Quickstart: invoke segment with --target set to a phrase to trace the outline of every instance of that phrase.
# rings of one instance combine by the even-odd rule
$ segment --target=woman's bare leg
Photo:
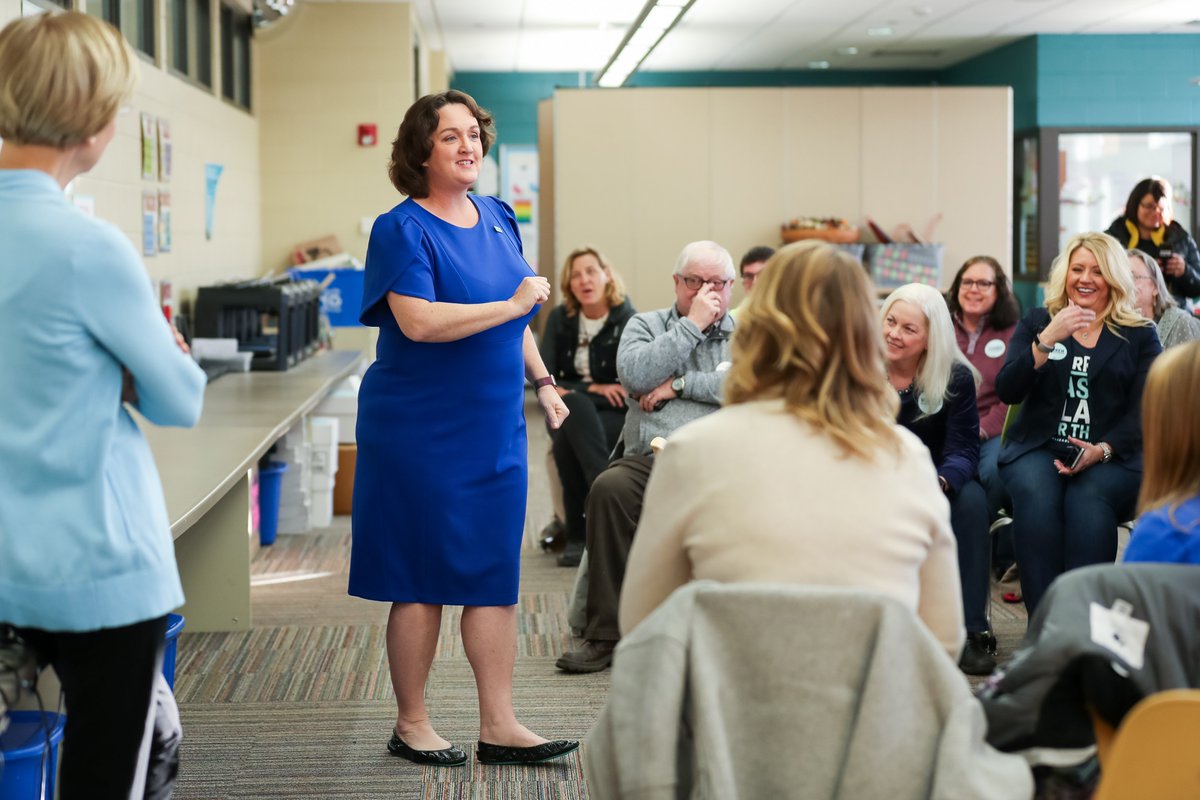
[[[529,730],[517,721],[512,702],[512,679],[516,654],[516,606],[476,606],[463,608],[461,627],[465,650],[474,673],[478,692],[480,716],[480,740],[492,744],[521,747],[533,746],[548,741]]]
[[[398,709],[396,732],[409,747],[419,750],[435,750],[449,747],[450,743],[437,734],[430,721],[424,699],[425,686],[436,649],[440,626],[442,606],[416,603],[394,603],[389,614],[386,637],[389,666]]]

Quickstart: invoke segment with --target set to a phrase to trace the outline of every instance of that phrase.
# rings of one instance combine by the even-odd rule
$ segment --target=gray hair
[[[1135,258],[1140,259],[1146,267],[1157,289],[1157,296],[1154,300],[1153,307],[1154,320],[1160,319],[1167,309],[1177,306],[1177,303],[1167,286],[1161,268],[1155,259],[1147,253],[1139,249],[1130,249],[1125,252],[1131,261]]]
[[[689,243],[682,250],[677,258],[674,269],[674,275],[683,275],[685,268],[690,264],[707,264],[723,267],[726,279],[731,280],[737,277],[733,260],[729,252],[723,247],[712,241],[702,240]]]

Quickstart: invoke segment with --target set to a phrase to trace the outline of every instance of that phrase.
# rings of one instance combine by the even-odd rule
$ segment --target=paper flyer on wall
[[[172,224],[170,192],[161,189],[158,193],[158,251],[164,253],[170,252],[172,248]]]
[[[172,171],[173,146],[169,121],[160,117],[157,122],[158,142],[158,181],[163,182],[170,182]]]
[[[157,128],[156,121],[153,115],[143,112],[141,116],[142,164],[142,179],[147,180],[155,180],[158,170],[157,145]]]
[[[156,189],[143,190],[142,203],[142,222],[143,255],[148,257],[157,254],[157,241],[158,195]]]
[[[215,201],[217,185],[223,170],[223,166],[219,164],[209,163],[205,165],[205,238],[210,241],[213,237],[215,209]]]

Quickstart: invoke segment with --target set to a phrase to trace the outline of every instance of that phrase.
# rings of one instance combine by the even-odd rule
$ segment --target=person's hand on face
[[[720,295],[710,284],[705,283],[698,290],[692,301],[687,317],[702,331],[708,328],[722,317]]]
[[[1097,319],[1094,311],[1077,306],[1072,301],[1068,301],[1068,305],[1057,313],[1039,336],[1044,344],[1049,345],[1063,341],[1081,330],[1085,330]]]

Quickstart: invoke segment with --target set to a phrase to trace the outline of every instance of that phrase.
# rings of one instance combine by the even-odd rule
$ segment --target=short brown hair
[[[569,287],[573,262],[581,256],[590,254],[596,258],[608,278],[604,293],[604,297],[610,310],[624,302],[625,297],[623,281],[604,256],[594,247],[585,245],[571,251],[566,258],[560,276],[560,289],[568,316],[574,316],[580,309],[580,303]]]
[[[80,12],[45,13],[15,20],[0,30],[0,137],[19,145],[37,145],[66,148],[78,145],[103,130],[115,118],[120,106],[131,97],[138,78],[137,58],[119,31],[107,23]]]
[[[1143,391],[1142,406],[1142,426],[1144,470],[1138,504],[1140,514],[1167,505],[1169,513],[1179,504],[1200,493],[1200,416],[1189,412],[1200,393],[1200,342],[1193,341],[1173,347],[1157,358],[1150,369]]]
[[[447,105],[458,104],[465,106],[479,124],[483,155],[487,155],[496,137],[493,117],[468,94],[455,90],[423,96],[407,110],[392,146],[391,158],[388,167],[389,178],[401,193],[417,198],[428,197],[429,189],[424,164],[432,152],[432,140],[438,128],[440,110]]]
[[[860,264],[841,249],[824,242],[810,240],[784,246],[769,260],[737,320],[732,347],[732,364],[725,382],[725,400],[730,404],[780,397],[788,411],[828,435],[847,453],[873,460],[883,449],[899,455],[901,442],[894,426],[899,400],[886,378],[883,338],[870,282]]]

